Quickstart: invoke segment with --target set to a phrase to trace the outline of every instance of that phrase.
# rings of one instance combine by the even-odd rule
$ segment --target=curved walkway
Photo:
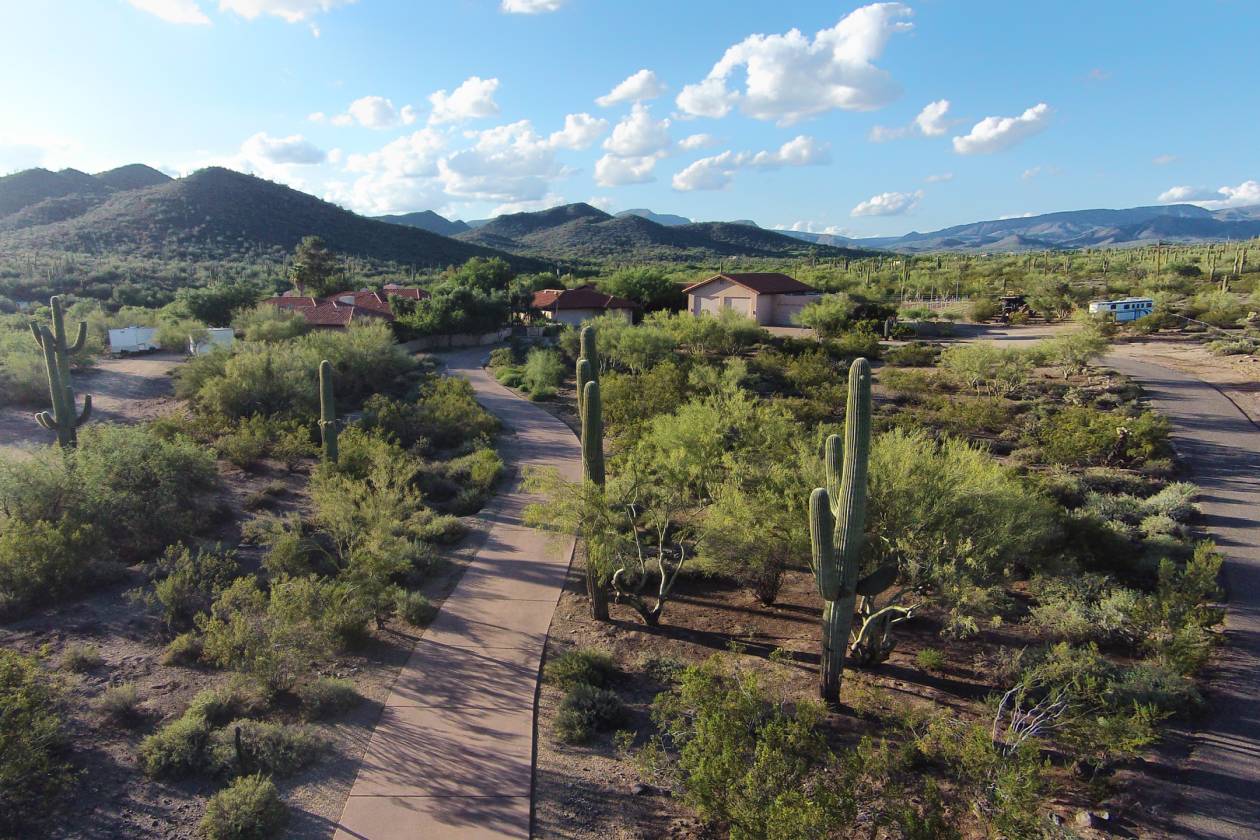
[[[1210,716],[1195,734],[1193,750],[1174,781],[1179,802],[1171,821],[1178,836],[1201,838],[1260,838],[1260,431],[1226,396],[1192,375],[1112,353],[1103,362],[1140,382],[1154,407],[1173,423],[1173,442],[1190,467],[1193,480],[1201,487],[1205,526],[1225,557],[1225,580],[1228,598],[1224,645],[1214,659],[1208,677]]]
[[[573,550],[573,540],[558,545],[554,537],[523,526],[521,512],[533,499],[514,484],[481,513],[490,528],[485,542],[400,671],[365,754],[336,831],[335,840],[528,838],[530,834],[534,739],[534,714],[540,663],[551,619],[565,581]],[[488,348],[475,348],[444,355],[448,372],[470,380],[481,403],[505,424],[501,453],[511,467],[554,466],[570,481],[580,477],[580,450],[572,431],[560,421],[499,385],[480,367]]]

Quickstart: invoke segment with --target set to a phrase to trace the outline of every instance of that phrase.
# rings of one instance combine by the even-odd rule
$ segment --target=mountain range
[[[138,164],[93,175],[70,169],[53,172],[36,168],[0,178],[0,251],[58,251],[196,260],[279,258],[290,253],[305,235],[320,235],[331,250],[351,256],[431,268],[459,264],[471,257],[505,257],[519,267],[536,271],[542,263],[416,228],[370,219],[286,186],[224,168],[211,167],[177,179]]]
[[[727,257],[788,258],[812,255],[823,257],[860,257],[866,254],[850,248],[808,243],[745,223],[719,222],[663,224],[635,213],[612,215],[585,203],[576,203],[539,211],[504,215],[456,235],[456,239],[512,253],[545,259],[596,262],[612,259],[627,261],[708,261]]]
[[[906,252],[954,251],[993,252],[1095,248],[1163,243],[1186,243],[1245,239],[1260,236],[1260,206],[1211,211],[1195,205],[1172,204],[1115,210],[1105,209],[1069,211],[959,225],[927,233],[912,232],[899,237],[853,238],[829,234],[783,231],[787,235],[818,244]]]

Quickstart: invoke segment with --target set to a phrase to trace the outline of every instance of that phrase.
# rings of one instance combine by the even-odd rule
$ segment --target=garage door
[[[720,310],[720,299],[704,297],[699,297],[698,300],[699,307],[696,314],[706,314],[717,315]]]
[[[750,317],[752,312],[751,303],[751,298],[745,297],[727,297],[723,299],[725,308],[730,309],[742,315]]]

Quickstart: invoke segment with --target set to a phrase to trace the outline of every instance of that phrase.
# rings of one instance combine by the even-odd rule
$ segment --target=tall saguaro
[[[591,485],[583,490],[602,494],[605,486],[605,474],[602,408],[598,377],[599,362],[595,328],[586,325],[580,332],[580,354],[576,366],[578,405],[581,423],[582,482]],[[586,582],[592,617],[596,620],[605,621],[609,620],[608,585],[592,549],[588,542],[586,564]]]
[[[81,350],[85,343],[87,332],[86,321],[79,321],[74,340],[70,340],[66,331],[62,295],[50,297],[51,327],[31,321],[29,325],[36,342],[43,352],[48,376],[52,410],[37,413],[34,417],[42,427],[57,433],[59,446],[73,447],[77,440],[77,429],[91,416],[91,396],[85,395],[83,413],[76,414],[75,400],[70,379],[70,355]]]

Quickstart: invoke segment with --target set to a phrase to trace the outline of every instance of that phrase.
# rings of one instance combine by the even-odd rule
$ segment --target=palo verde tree
[[[50,300],[52,315],[52,327],[31,322],[30,327],[36,341],[43,351],[48,380],[52,410],[40,412],[34,416],[43,428],[56,432],[60,446],[73,447],[77,438],[77,430],[91,415],[91,396],[86,394],[82,413],[76,413],[75,400],[70,380],[70,354],[80,351],[85,344],[87,328],[85,321],[80,321],[74,341],[68,340],[64,320],[63,297],[54,295]]]
[[[868,494],[867,479],[871,445],[871,373],[868,361],[859,357],[850,366],[844,438],[833,434],[828,437],[825,448],[826,487],[814,489],[808,502],[811,540],[811,565],[824,606],[822,620],[822,649],[820,673],[820,694],[825,701],[838,704],[844,663],[858,596],[872,597],[890,586],[896,574],[896,565],[883,566],[862,579],[858,578],[863,548]]]

